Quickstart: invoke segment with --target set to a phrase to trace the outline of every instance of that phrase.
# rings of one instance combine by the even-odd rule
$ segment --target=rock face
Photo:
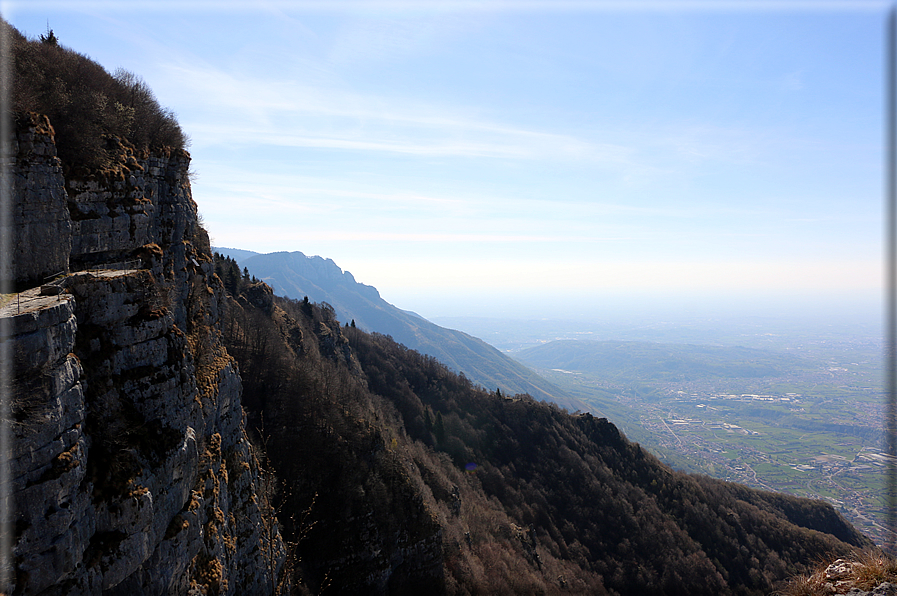
[[[15,200],[13,204],[12,230],[4,230],[12,240],[11,267],[18,283],[34,285],[59,272],[67,273],[72,239],[72,224],[68,211],[61,164],[56,154],[52,128],[46,117],[33,114],[22,114],[16,120],[16,134],[13,140],[12,153],[16,159],[12,179],[14,197],[27,197],[27,200]],[[54,241],[47,242],[48,237]]]
[[[854,586],[857,576],[862,577],[865,565],[860,562],[839,558],[833,562],[822,572],[825,592],[837,596],[897,596],[897,585],[891,582],[883,581],[872,589],[867,591]]]
[[[52,130],[45,118],[32,115],[18,118],[15,176],[16,278],[20,287],[59,271],[72,272],[50,288],[25,290],[0,310],[11,321],[14,379],[11,421],[13,448],[10,464],[15,540],[12,578],[0,592],[18,594],[275,594],[286,554],[264,487],[264,479],[244,429],[240,379],[235,363],[220,343],[218,330],[222,288],[214,272],[206,234],[199,225],[187,178],[187,154],[138,155],[121,145],[117,167],[86,180],[64,180],[53,144]]]

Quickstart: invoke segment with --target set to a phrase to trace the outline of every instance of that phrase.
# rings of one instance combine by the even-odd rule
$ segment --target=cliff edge
[[[215,274],[207,234],[200,226],[187,175],[189,156],[185,151],[138,151],[117,138],[106,138],[107,152],[117,158],[102,171],[65,175],[56,153],[53,128],[47,117],[30,113],[16,115],[13,175],[13,262],[17,295],[6,296],[0,314],[10,322],[14,377],[10,421],[13,448],[9,462],[15,545],[7,584],[0,592],[16,594],[236,594],[276,593],[286,554],[264,487],[265,478],[245,431],[241,401],[242,384],[236,365],[221,344],[219,325],[224,290]]]

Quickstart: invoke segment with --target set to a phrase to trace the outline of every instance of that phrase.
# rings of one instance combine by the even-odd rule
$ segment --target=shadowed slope
[[[258,254],[236,249],[215,248],[220,252],[234,258],[253,275],[268,283],[278,295],[300,300],[307,296],[314,302],[326,302],[332,306],[338,319],[345,324],[354,321],[359,328],[384,334],[411,348],[434,357],[457,372],[462,373],[476,383],[493,390],[498,388],[505,393],[527,393],[538,399],[554,402],[571,410],[586,409],[586,405],[540,377],[536,373],[479,339],[459,331],[443,328],[411,312],[400,309],[385,301],[374,287],[357,282],[351,273],[342,271],[332,260],[317,256],[309,257],[298,251]]]

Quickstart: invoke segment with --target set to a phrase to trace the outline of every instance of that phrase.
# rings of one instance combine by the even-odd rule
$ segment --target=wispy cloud
[[[412,242],[435,243],[469,243],[473,244],[494,243],[600,243],[639,240],[639,237],[611,236],[530,235],[526,234],[493,234],[471,233],[415,233],[352,231],[331,231],[316,233],[312,231],[304,234],[304,238],[308,240],[317,240],[322,239],[344,241]]]
[[[279,78],[271,79],[231,73],[193,61],[167,67],[184,96],[180,103],[203,102],[204,110],[193,110],[193,119],[207,115],[208,119],[186,122],[197,144],[266,144],[279,146],[324,148],[406,154],[533,159],[576,159],[609,164],[623,165],[631,161],[633,149],[620,144],[589,141],[569,135],[516,127],[475,117],[469,110],[455,106],[426,104],[408,98],[360,94],[326,84],[306,85]],[[230,118],[222,123],[220,114],[229,114]]]
[[[688,222],[701,226],[704,222],[721,220],[728,223],[705,231],[712,236],[759,236],[771,225],[806,224],[865,221],[873,216],[857,213],[855,205],[845,203],[839,212],[808,216],[805,206],[789,207],[772,198],[761,203],[688,197],[678,200],[669,195],[627,200],[611,200],[602,192],[573,195],[561,192],[533,198],[524,196],[513,185],[490,193],[474,184],[444,190],[387,175],[375,183],[365,179],[353,180],[327,170],[316,176],[300,173],[279,163],[267,165],[258,161],[241,168],[209,159],[197,162],[198,180],[194,187],[194,195],[200,203],[220,211],[232,202],[236,210],[244,210],[247,200],[252,202],[254,212],[273,214],[330,213],[340,210],[356,219],[361,212],[368,217],[382,211],[393,214],[401,210],[404,219],[420,218],[418,224],[451,220],[514,222],[514,226],[534,221],[541,227],[549,225],[588,226],[595,230],[607,225],[628,225],[642,228],[657,225],[672,233]]]
[[[303,209],[312,204],[308,199],[333,200],[348,201],[348,205],[363,204],[376,209],[385,206],[405,210],[425,208],[464,213],[477,202],[465,198],[437,196],[408,191],[375,192],[340,185],[339,181],[328,178],[317,178],[280,172],[264,172],[235,169],[209,162],[201,171],[199,181],[193,189],[213,195],[217,203],[226,197],[252,198],[254,208],[284,210]]]
[[[299,147],[429,156],[486,157],[522,159],[536,159],[544,157],[544,151],[536,151],[536,145],[524,146],[510,142],[503,143],[469,142],[434,139],[403,139],[392,141],[381,140],[379,136],[361,132],[362,138],[352,138],[322,135],[318,136],[280,130],[273,130],[267,127],[237,129],[225,126],[214,126],[196,125],[190,128],[198,143],[241,145],[269,145],[283,147]]]

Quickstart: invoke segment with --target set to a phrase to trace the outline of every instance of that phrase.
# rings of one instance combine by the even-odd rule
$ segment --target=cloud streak
[[[196,144],[266,144],[276,146],[320,148],[428,156],[484,157],[514,159],[576,159],[616,165],[630,164],[635,149],[616,143],[585,140],[573,136],[505,125],[476,118],[454,106],[426,104],[406,98],[359,94],[325,85],[311,86],[288,82],[283,78],[302,78],[300,74],[274,79],[232,74],[210,66],[198,67],[199,60],[167,67],[183,96],[179,104],[202,102],[204,108],[193,110],[193,121],[186,121]],[[220,122],[220,114],[229,114],[226,125]]]

